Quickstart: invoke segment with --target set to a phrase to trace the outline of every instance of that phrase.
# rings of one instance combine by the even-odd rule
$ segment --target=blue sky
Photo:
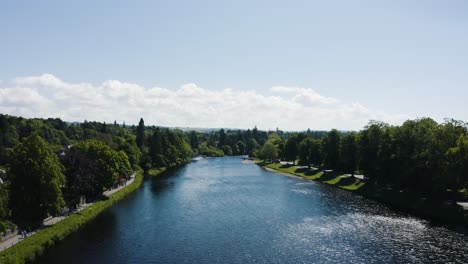
[[[361,104],[368,112],[381,114],[362,116],[353,123],[345,124],[338,118],[324,123],[320,120],[310,119],[310,124],[298,126],[275,119],[264,123],[265,128],[273,128],[278,125],[300,129],[310,127],[327,129],[333,127],[356,129],[365,125],[365,118],[378,118],[397,123],[407,117],[411,118],[427,116],[440,120],[448,116],[468,122],[468,1],[447,1],[150,1],[0,1],[0,89],[11,89],[3,93],[3,97],[26,85],[13,80],[18,77],[39,77],[47,73],[70,85],[87,83],[100,90],[107,79],[137,85],[146,89],[160,87],[176,93],[185,85],[193,84],[208,92],[221,92],[228,88],[238,91],[251,91],[260,96],[272,96],[272,86],[303,88],[319,96],[338,100],[340,105]],[[243,127],[261,121],[204,122],[190,119],[185,126],[220,126]],[[20,102],[5,102],[2,111],[11,114],[34,115],[38,109],[23,109]],[[168,125],[185,125],[155,115],[150,117],[152,122]],[[52,90],[45,93],[43,88],[37,94],[50,103],[57,103]],[[105,120],[112,119],[112,108],[93,110],[104,115]],[[296,103],[294,95],[281,95],[287,102]],[[63,118],[89,118],[89,116],[75,116],[62,112]],[[132,119],[144,114],[143,110],[125,118]],[[38,84],[28,83],[28,88],[38,91]],[[290,104],[298,113],[305,112]],[[44,111],[44,115],[56,112]],[[199,105],[210,105],[205,101]]]

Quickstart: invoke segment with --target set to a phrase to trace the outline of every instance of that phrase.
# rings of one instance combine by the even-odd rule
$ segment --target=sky
[[[10,1],[0,0],[0,113],[30,117],[59,117],[67,121],[89,120],[135,124],[142,116],[148,125],[191,127],[257,128],[264,129],[301,130],[307,129],[326,130],[333,128],[345,130],[359,130],[371,120],[378,120],[397,125],[408,119],[430,117],[440,122],[446,117],[468,122],[468,2],[463,0],[363,1],[254,1],[203,1]]]

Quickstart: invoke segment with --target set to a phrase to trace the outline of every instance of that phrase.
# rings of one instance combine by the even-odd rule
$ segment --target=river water
[[[198,263],[445,263],[449,262],[468,263],[468,237],[439,226],[434,226],[423,220],[398,213],[378,203],[348,192],[322,184],[284,176],[265,171],[256,165],[243,163],[239,157],[224,157],[203,159],[189,164],[162,177],[146,180],[140,189],[46,252],[37,263]]]

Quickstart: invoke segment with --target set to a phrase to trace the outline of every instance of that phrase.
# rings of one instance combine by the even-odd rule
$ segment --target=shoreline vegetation
[[[0,114],[0,231],[17,226],[19,231],[39,227],[45,217],[61,215],[87,201],[98,201],[102,192],[120,185],[127,180],[132,172],[139,171],[137,184],[141,184],[144,170],[148,178],[187,163],[195,156],[222,156],[247,155],[252,159],[269,160],[273,163],[262,165],[274,170],[345,189],[389,205],[393,208],[466,230],[468,219],[465,211],[468,206],[468,123],[449,119],[440,124],[429,118],[409,120],[397,127],[373,120],[360,131],[313,131],[287,132],[277,129],[273,131],[231,129],[213,129],[201,131],[176,129],[145,125],[142,117],[137,125],[113,124],[94,122],[70,123],[57,118],[24,118]],[[0,253],[0,263],[22,263],[33,258],[95,216],[126,195],[118,191],[116,198],[96,202],[95,209],[84,209],[67,221],[43,229],[41,234],[32,240],[27,239],[17,244],[22,250],[7,250]]]
[[[16,233],[25,235],[28,230],[36,230],[24,239],[0,252],[0,263],[29,263],[46,250],[80,228],[83,225],[139,187],[145,176],[152,177],[162,174],[165,170],[185,164],[190,161],[195,154],[189,143],[188,134],[180,130],[145,126],[142,118],[137,126],[114,123],[110,124],[95,122],[71,123],[55,118],[42,119],[37,117],[31,119],[0,114],[0,231],[7,235]],[[43,220],[55,217],[62,219],[51,226]],[[115,188],[126,185],[133,172],[138,172],[133,181],[121,190]],[[105,190],[115,190],[109,193],[104,195]],[[82,204],[90,204],[83,208]],[[74,208],[82,208],[77,212]]]
[[[165,167],[153,168],[146,171],[139,170],[136,174],[134,181],[127,186],[107,197],[103,196],[103,200],[98,201],[78,212],[72,214],[55,224],[50,226],[46,226],[33,235],[0,252],[0,263],[5,264],[20,264],[33,262],[38,257],[42,255],[44,251],[50,248],[64,239],[73,232],[77,232],[80,228],[106,210],[126,197],[126,196],[135,191],[141,186],[146,177],[153,178],[161,175],[169,170]],[[172,164],[171,168],[176,168],[187,164],[188,162]]]
[[[72,233],[79,230],[79,228],[122,199],[139,188],[143,181],[143,173],[141,170],[136,173],[135,180],[131,184],[111,195],[107,198],[96,202],[88,207],[78,212],[73,214],[53,225],[45,227],[33,235],[21,241],[0,253],[0,263],[11,264],[29,263],[42,254],[47,249],[58,243]],[[159,170],[154,176],[165,171],[163,170]]]
[[[358,194],[370,199],[380,202],[397,210],[427,219],[436,224],[448,225],[456,231],[463,233],[467,233],[468,221],[468,215],[460,206],[437,199],[427,199],[417,196],[412,193],[397,192],[389,189],[380,188],[367,183],[365,180],[356,178],[347,174],[331,173],[326,173],[316,170],[314,171],[302,166],[288,165],[284,165],[280,163],[269,163],[257,159],[254,163],[266,170],[281,175],[319,182]]]

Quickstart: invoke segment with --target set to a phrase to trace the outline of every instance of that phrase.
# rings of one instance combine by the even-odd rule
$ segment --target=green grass
[[[296,166],[285,166],[278,163],[274,163],[276,164],[270,164],[264,165],[265,167],[273,169],[282,172],[288,173],[297,176],[302,177],[307,179],[316,180],[320,179],[323,174],[323,172],[312,172],[307,169],[301,169]]]
[[[355,191],[359,189],[364,186],[365,183],[360,180],[356,179],[352,184],[343,186],[340,186],[340,188],[351,191]]]
[[[324,183],[332,185],[336,185],[337,184],[342,180],[341,175],[338,175],[329,180],[325,181],[323,181]]]
[[[448,205],[440,201],[434,200],[423,201],[417,194],[407,192],[403,193],[397,192],[390,190],[376,190],[372,185],[368,185],[362,180],[352,177],[341,177],[342,175],[331,173],[324,174],[321,172],[311,172],[307,169],[298,168],[297,166],[284,166],[280,164],[273,164],[257,161],[258,165],[281,172],[287,173],[307,179],[318,181],[349,191],[356,192],[366,197],[386,204],[403,211],[412,213],[416,215],[442,223],[447,223],[459,226],[459,225],[468,226],[468,213],[462,212],[458,206]],[[466,189],[462,190],[456,190],[460,193],[467,193]]]
[[[158,175],[163,172],[166,171],[166,168],[164,167],[160,168],[155,169],[157,168],[150,169],[146,172],[147,174],[148,175],[152,177]]]
[[[359,179],[349,178],[342,178],[340,174],[325,174],[321,171],[311,171],[306,168],[300,168],[297,166],[285,166],[281,164],[277,163],[272,163],[268,164],[257,161],[255,162],[260,165],[280,172],[284,172],[310,180],[319,181],[330,185],[334,185],[340,188],[351,191],[355,191],[359,189],[365,185],[365,183]]]
[[[103,211],[124,198],[125,196],[139,188],[143,181],[143,174],[140,170],[136,176],[134,182],[125,188],[111,195],[108,199],[99,201],[75,214],[70,215],[70,216],[54,225],[45,228],[28,238],[1,252],[0,253],[0,263],[5,264],[20,264],[32,262],[36,257],[40,255],[48,248],[59,242],[71,233],[76,231],[84,224],[94,218]],[[165,170],[160,170],[162,169],[151,172],[155,175]]]
[[[320,171],[321,172],[318,172],[312,175],[308,176],[304,176],[304,178],[312,180],[318,180],[322,177],[324,173]]]

